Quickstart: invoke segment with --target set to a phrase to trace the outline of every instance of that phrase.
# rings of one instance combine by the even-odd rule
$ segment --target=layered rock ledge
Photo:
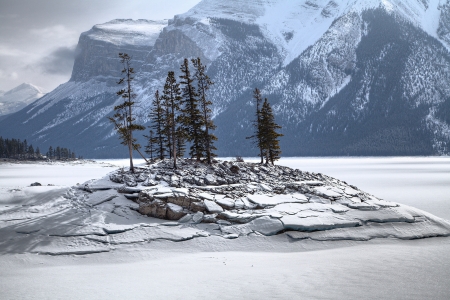
[[[252,233],[270,235],[285,232],[293,239],[315,238],[320,239],[351,239],[366,240],[378,237],[418,238],[431,236],[448,235],[450,228],[446,222],[442,226],[437,218],[413,208],[380,199],[340,180],[318,173],[306,172],[283,166],[262,165],[254,163],[219,161],[209,165],[189,160],[181,160],[178,169],[173,169],[169,159],[136,170],[135,175],[120,169],[109,176],[112,182],[123,184],[117,191],[124,193],[127,198],[136,202],[139,206],[138,211],[144,215],[161,219],[177,221],[181,224],[197,224],[204,223],[217,224],[222,235],[236,237]],[[416,229],[425,227],[429,229],[422,232]]]

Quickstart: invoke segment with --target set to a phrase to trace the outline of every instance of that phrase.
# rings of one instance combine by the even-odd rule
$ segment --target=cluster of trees
[[[212,119],[212,103],[208,97],[208,91],[213,83],[206,73],[206,67],[199,58],[189,60],[185,58],[180,68],[181,75],[178,82],[174,72],[169,70],[162,92],[156,91],[154,96],[152,109],[149,115],[151,122],[149,134],[145,136],[149,142],[144,148],[151,160],[155,158],[163,159],[167,157],[173,159],[173,168],[177,169],[177,158],[185,156],[187,142],[190,146],[188,155],[197,161],[203,160],[210,165],[216,155],[214,143],[218,138],[212,133],[216,127]],[[134,172],[132,154],[135,149],[147,161],[140,151],[141,146],[133,135],[133,131],[140,131],[146,128],[137,123],[133,110],[136,96],[134,92],[132,83],[135,72],[131,65],[131,57],[125,53],[118,53],[123,67],[122,71],[123,77],[118,81],[118,85],[126,85],[116,93],[122,98],[123,102],[114,107],[115,114],[109,118],[119,135],[122,144],[128,147],[130,162],[130,171]],[[276,132],[280,127],[275,123],[273,112],[266,98],[263,103],[260,90],[255,89],[254,96],[256,103],[255,133],[251,137],[260,150],[261,162],[272,163],[279,158],[281,153],[278,138],[283,135]],[[194,71],[191,72],[191,63]]]
[[[26,140],[22,141],[19,139],[3,139],[0,135],[0,158],[27,159],[34,159],[39,158],[43,155],[41,155],[39,147],[34,148],[32,144],[28,145]]]
[[[50,159],[63,160],[67,160],[74,159],[76,158],[76,154],[69,149],[67,148],[62,148],[58,146],[55,148],[54,149],[51,145],[49,148],[49,149],[46,154],[46,157]]]
[[[264,164],[264,158],[267,165],[269,162],[273,165],[275,161],[279,159],[281,154],[281,150],[279,144],[279,137],[284,136],[276,131],[281,128],[275,121],[272,109],[266,97],[263,102],[261,93],[259,89],[256,87],[253,93],[256,109],[256,117],[254,121],[254,125],[255,129],[254,134],[247,139],[253,139],[260,151],[259,155],[261,159],[261,164]]]
[[[149,116],[152,122],[150,133],[145,151],[153,160],[153,156],[162,159],[165,157],[173,158],[173,167],[176,168],[177,157],[183,157],[186,149],[186,142],[190,142],[189,156],[199,161],[203,158],[208,164],[212,164],[212,158],[216,156],[214,152],[216,148],[213,143],[218,139],[212,132],[216,127],[213,122],[212,118],[211,109],[212,102],[208,99],[207,93],[210,87],[213,83],[205,72],[206,67],[202,63],[200,58],[190,60],[195,71],[191,74],[189,60],[185,59],[180,69],[181,71],[180,82],[177,82],[174,71],[169,71],[165,83],[162,94],[158,91],[156,91],[153,102],[153,108]]]
[[[26,140],[22,141],[19,139],[3,139],[0,135],[0,158],[24,159],[43,159],[45,158],[38,147],[34,148],[32,144],[28,144]],[[70,149],[58,147],[54,149],[51,145],[46,155],[47,158],[60,160],[75,159],[76,155]]]

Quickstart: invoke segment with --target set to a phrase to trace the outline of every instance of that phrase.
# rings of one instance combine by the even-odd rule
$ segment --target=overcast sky
[[[89,30],[93,25],[103,23],[115,19],[146,19],[155,20],[170,19],[176,14],[184,13],[201,0],[0,0],[0,90],[7,91],[24,82],[31,83],[50,91],[60,84],[69,80],[72,68],[74,49],[78,41],[80,33]]]

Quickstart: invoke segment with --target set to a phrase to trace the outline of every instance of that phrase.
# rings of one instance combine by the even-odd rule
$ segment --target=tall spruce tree
[[[177,140],[176,149],[177,157],[181,158],[184,157],[185,152],[186,148],[186,132],[183,128],[179,126],[177,129],[176,136],[177,134]]]
[[[162,101],[158,89],[155,93],[154,98],[152,103],[153,107],[149,115],[150,119],[151,117],[152,124],[150,127],[154,130],[155,134],[155,138],[157,139],[157,149],[156,153],[158,154],[159,159],[164,159],[165,153],[165,138],[164,134],[165,120],[165,113]]]
[[[156,138],[153,130],[151,130],[150,129],[149,134],[148,136],[143,135],[147,138],[147,144],[145,147],[145,153],[147,153],[150,157],[150,158],[153,162],[153,157],[154,155],[157,151],[157,147],[156,147],[158,142],[157,138]]]
[[[177,156],[178,158],[177,149],[177,145],[181,142],[178,139],[179,135],[178,133],[179,129],[177,125],[181,118],[179,115],[181,100],[181,93],[179,85],[176,80],[174,71],[169,71],[166,80],[164,87],[163,94],[163,102],[165,107],[166,113],[165,130],[169,141],[168,145],[171,147],[170,152],[173,159],[173,168],[176,169],[177,167]]]
[[[214,141],[217,141],[217,138],[212,132],[216,127],[213,122],[211,113],[212,113],[211,107],[212,103],[207,97],[207,92],[213,83],[205,72],[206,66],[202,65],[200,58],[195,59],[191,59],[195,69],[195,73],[194,77],[197,81],[197,89],[199,97],[200,103],[200,109],[202,116],[202,121],[204,129],[203,134],[203,140],[204,148],[206,159],[208,164],[212,164],[212,157],[216,156],[212,151],[217,149],[214,145]]]
[[[265,156],[267,165],[270,161],[273,166],[275,161],[280,158],[281,150],[279,144],[279,137],[283,136],[283,134],[278,133],[277,130],[283,128],[274,122],[275,121],[272,109],[266,97],[262,106],[260,113],[260,122],[261,144],[264,151]]]
[[[122,144],[128,147],[130,163],[130,171],[134,174],[133,155],[133,150],[138,150],[141,146],[135,142],[138,140],[133,137],[133,132],[137,130],[144,130],[145,127],[136,123],[136,119],[133,114],[133,108],[135,104],[134,99],[138,96],[134,93],[132,85],[134,78],[135,71],[131,66],[132,57],[125,53],[119,53],[120,62],[123,66],[122,72],[123,76],[117,83],[119,85],[125,85],[125,88],[121,89],[116,94],[121,97],[123,101],[122,103],[114,107],[116,113],[111,117],[107,118],[113,123],[118,134]]]
[[[193,79],[189,69],[189,61],[186,57],[181,67],[181,84],[183,85],[182,92],[182,103],[183,103],[181,120],[186,131],[187,140],[191,142],[191,146],[188,154],[199,162],[204,152],[203,136],[202,129],[203,124],[202,120],[202,116],[198,106],[199,106],[198,94],[197,94]]]
[[[253,97],[255,101],[256,107],[256,114],[255,112],[256,117],[253,123],[255,130],[253,135],[249,137],[246,138],[249,139],[253,139],[255,144],[256,144],[260,151],[259,155],[261,159],[261,164],[263,164],[265,155],[265,149],[262,142],[263,136],[261,125],[261,114],[262,96],[260,91],[257,87],[253,92]]]

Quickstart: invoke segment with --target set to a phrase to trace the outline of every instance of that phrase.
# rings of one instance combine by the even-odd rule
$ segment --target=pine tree
[[[260,151],[259,155],[261,159],[261,164],[263,164],[265,155],[264,150],[264,148],[262,144],[262,140],[263,136],[262,137],[261,122],[261,110],[262,98],[260,90],[256,87],[253,93],[253,97],[256,103],[256,118],[253,124],[255,128],[255,130],[254,135],[246,138],[249,139],[253,139],[255,144],[256,144]]]
[[[186,138],[187,140],[185,129],[179,126],[177,129],[176,134],[177,138],[176,149],[177,157],[181,158],[184,157],[185,152],[186,148]]]
[[[152,101],[153,108],[149,115],[152,121],[152,125],[150,127],[154,130],[155,134],[155,138],[157,141],[157,148],[156,152],[158,155],[159,159],[164,159],[165,153],[165,141],[164,132],[165,116],[164,109],[162,104],[162,100],[159,94],[158,89],[155,93],[153,103]]]
[[[186,57],[180,69],[183,74],[179,77],[183,80],[180,82],[183,86],[182,91],[182,102],[183,104],[181,120],[186,131],[187,140],[191,142],[189,154],[191,158],[195,157],[197,161],[200,161],[204,151],[202,128],[203,125],[201,112],[198,107],[198,95],[195,88],[193,79],[190,73],[189,66],[189,62]]]
[[[274,165],[274,161],[279,159],[281,152],[279,144],[279,137],[283,136],[283,134],[277,133],[277,130],[281,128],[275,121],[272,109],[266,97],[262,106],[260,113],[260,125],[261,141],[261,145],[264,150],[265,155],[266,159],[266,165],[270,161],[272,165]]]
[[[35,151],[32,145],[31,144],[28,148],[27,158],[34,158]]]
[[[52,159],[54,155],[53,148],[54,147],[50,146],[48,152],[47,157],[50,159]]]
[[[179,130],[177,124],[181,119],[179,115],[180,109],[181,99],[181,93],[179,85],[176,80],[174,71],[169,71],[165,83],[162,97],[166,112],[166,120],[165,124],[166,130],[166,134],[169,140],[170,150],[171,156],[173,159],[173,168],[176,169],[177,167],[177,159],[178,155],[177,153],[178,137],[177,133]]]
[[[208,164],[212,164],[212,157],[217,156],[211,151],[216,150],[216,148],[213,143],[218,139],[212,132],[216,127],[213,122],[211,114],[212,112],[211,108],[212,102],[207,99],[207,92],[213,83],[205,72],[206,66],[202,65],[200,58],[192,59],[192,62],[195,68],[195,73],[194,77],[197,81],[197,87],[200,103],[200,110],[202,114],[202,121],[204,129],[203,136],[203,140],[204,148],[206,159]]]
[[[55,151],[55,155],[54,155],[56,159],[60,160],[61,158],[61,149],[58,145]]]
[[[144,135],[144,137],[146,137],[148,142],[147,146],[145,148],[145,153],[147,153],[150,157],[150,158],[153,162],[153,155],[157,152],[157,148],[156,146],[158,142],[158,139],[156,138],[154,133],[152,129],[151,131],[150,129],[148,137]]]
[[[133,150],[138,150],[141,146],[135,142],[138,141],[133,136],[133,132],[137,130],[144,130],[145,127],[136,123],[136,119],[133,115],[133,108],[135,104],[134,100],[137,95],[133,92],[132,83],[135,71],[131,66],[131,57],[125,53],[119,53],[120,61],[124,67],[121,72],[124,76],[117,83],[120,85],[125,84],[125,88],[118,91],[117,95],[121,97],[123,101],[122,103],[114,107],[115,112],[114,116],[108,118],[114,125],[122,142],[120,142],[128,147],[130,162],[130,171],[134,174],[133,157]]]

